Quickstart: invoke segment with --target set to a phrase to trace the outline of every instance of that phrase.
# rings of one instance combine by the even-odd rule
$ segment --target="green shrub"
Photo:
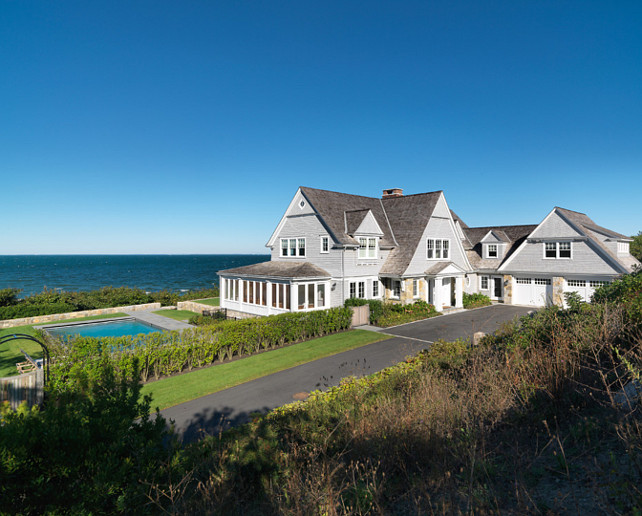
[[[480,293],[475,293],[471,294],[463,293],[463,307],[466,309],[478,308],[479,307],[488,306],[492,304],[489,297]]]
[[[54,302],[56,303],[42,304],[22,304],[0,307],[0,320],[5,319],[11,319],[44,315],[69,312],[73,311],[75,307],[70,304],[62,302]]]
[[[0,289],[0,307],[4,307],[12,305],[18,302],[18,298],[17,297],[21,290],[12,288],[8,288],[4,289]]]
[[[353,307],[364,306],[370,302],[366,299],[362,298],[357,298],[353,297],[348,299],[344,302],[344,306],[347,307]]]
[[[603,286],[596,289],[592,299],[593,303],[605,302],[610,304],[617,303],[623,305],[629,317],[635,322],[642,322],[642,268],[638,268],[637,270],[630,274],[625,275],[609,284]]]

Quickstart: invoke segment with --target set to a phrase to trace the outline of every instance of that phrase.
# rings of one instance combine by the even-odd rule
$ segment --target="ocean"
[[[140,288],[146,291],[157,291],[166,289],[172,291],[183,291],[218,286],[217,271],[266,261],[270,259],[270,255],[5,255],[0,257],[0,289],[11,288],[21,289],[20,298],[40,292],[46,287],[50,289],[60,289],[66,291],[86,291],[93,290],[106,286],[118,287],[123,286]]]

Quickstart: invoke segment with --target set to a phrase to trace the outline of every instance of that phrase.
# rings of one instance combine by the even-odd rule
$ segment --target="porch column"
[[[433,295],[433,303],[436,310],[440,312],[443,310],[442,289],[442,278],[436,276],[434,280]]]
[[[221,302],[227,299],[227,289],[228,281],[230,281],[226,278],[220,278],[219,290],[220,302]]]
[[[272,284],[273,283],[268,280],[266,280],[266,305],[265,305],[268,310],[268,314],[272,312]]]
[[[290,286],[290,311],[293,312],[298,310],[298,302],[297,304],[298,296],[298,284],[296,283],[291,283]]]
[[[463,277],[459,276],[451,279],[455,281],[455,308],[463,308]]]
[[[243,301],[244,289],[244,281],[241,279],[239,279],[238,284],[238,301],[241,306],[245,303]]]

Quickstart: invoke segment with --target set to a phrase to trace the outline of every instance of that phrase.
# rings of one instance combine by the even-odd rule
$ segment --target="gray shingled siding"
[[[583,236],[574,229],[556,213],[554,213],[547,219],[545,224],[540,225],[530,236],[534,238],[554,238],[578,236]]]
[[[471,294],[479,292],[479,282],[478,275],[473,273],[468,273],[467,278],[468,279],[464,279],[464,292]],[[467,287],[467,280],[469,284]]]
[[[449,260],[453,262],[464,270],[468,269],[458,238],[449,220],[441,218],[432,217],[429,221],[426,227],[408,267],[406,274],[411,275],[419,275],[424,273],[430,266],[434,265],[435,261],[426,259],[426,242],[427,238],[445,239],[450,239],[450,256]]]
[[[544,259],[544,243],[527,243],[514,257],[506,267],[507,272],[529,271],[534,273],[577,274],[617,274],[618,272],[596,253],[586,242],[572,242],[572,259]]]
[[[363,220],[359,226],[356,232],[357,234],[368,235],[383,235],[382,231],[371,212],[368,213]]]

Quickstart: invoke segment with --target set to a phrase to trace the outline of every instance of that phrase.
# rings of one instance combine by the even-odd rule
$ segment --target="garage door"
[[[564,288],[564,292],[577,292],[584,301],[590,301],[595,289],[607,283],[606,281],[593,279],[566,279]]]
[[[552,283],[550,278],[536,278],[516,277],[513,299],[513,303],[517,304],[535,306],[545,306],[552,303]]]

